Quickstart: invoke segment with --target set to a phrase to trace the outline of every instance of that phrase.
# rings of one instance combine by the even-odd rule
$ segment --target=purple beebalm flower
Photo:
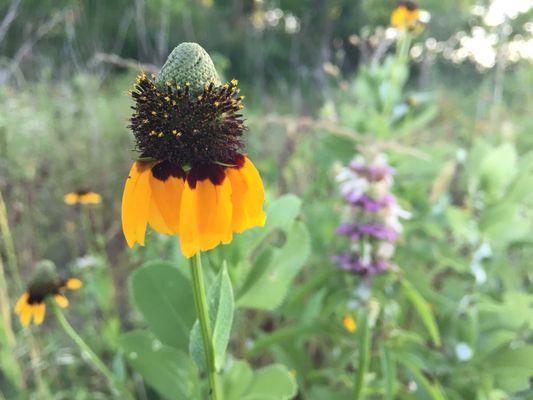
[[[364,224],[350,223],[342,223],[336,228],[336,233],[340,235],[348,235],[351,239],[356,241],[360,239],[362,235],[366,235],[382,240],[386,240],[390,242],[394,242],[397,238],[397,234],[394,230],[387,226],[383,224],[379,223],[368,223]]]
[[[396,241],[397,237],[396,231],[385,225],[380,223],[368,223],[358,227],[360,233],[369,235],[378,239],[385,240],[392,242]]]
[[[361,259],[357,253],[344,253],[342,254],[334,255],[331,260],[338,265],[343,270],[363,275],[375,275],[384,272],[393,268],[393,265],[385,260],[370,260],[366,262]]]
[[[352,220],[340,224],[336,230],[336,234],[348,236],[351,242],[351,250],[346,253],[336,255],[331,258],[341,269],[363,275],[374,275],[397,267],[390,262],[395,250],[395,243],[402,230],[400,218],[407,218],[411,215],[400,207],[391,191],[393,182],[392,175],[396,170],[388,165],[386,156],[381,153],[368,156],[358,156],[348,166],[341,169],[336,178],[339,183],[341,193],[351,207],[349,210]]]
[[[363,194],[357,198],[358,199],[353,200],[347,197],[345,197],[348,202],[355,206],[363,208],[366,211],[373,213],[377,212],[383,208],[388,207],[396,203],[395,197],[389,194],[384,196],[380,199],[376,200],[371,197],[367,195]]]

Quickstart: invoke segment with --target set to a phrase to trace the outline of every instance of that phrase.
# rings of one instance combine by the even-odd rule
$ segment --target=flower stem
[[[355,400],[363,399],[364,397],[365,376],[368,368],[371,342],[371,329],[369,321],[369,317],[367,313],[364,313],[361,317],[361,327],[359,339],[359,355],[358,366],[355,378],[355,385],[352,399]]]
[[[3,197],[0,191],[0,233],[3,239],[4,248],[7,256],[7,263],[10,270],[10,273],[15,282],[17,290],[23,288],[22,282],[18,268],[13,238],[11,232],[9,225],[7,210]]]
[[[202,335],[205,356],[206,368],[208,375],[210,390],[210,399],[215,400],[220,399],[220,391],[215,364],[214,348],[208,309],[206,293],[203,277],[201,258],[201,254],[197,253],[190,259],[194,297],[197,313]]]
[[[98,370],[108,379],[113,392],[116,392],[123,399],[134,400],[133,396],[129,393],[123,384],[117,380],[117,379],[113,374],[106,366],[103,362],[86,343],[79,335],[69,322],[66,319],[62,311],[57,305],[53,304],[52,308],[57,319],[60,324],[69,337],[74,341],[95,367]]]

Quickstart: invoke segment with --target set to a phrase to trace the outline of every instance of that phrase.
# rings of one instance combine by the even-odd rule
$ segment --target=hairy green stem
[[[4,272],[4,268],[1,256],[0,257],[0,312],[2,320],[2,324],[0,324],[0,330],[5,338],[5,344],[8,349],[8,357],[10,358],[9,362],[6,361],[6,368],[4,369],[12,368],[13,378],[20,388],[25,388],[25,383],[22,372],[22,368],[15,354],[16,339],[13,330],[11,316],[11,311],[9,307],[9,297],[7,289],[7,285]]]
[[[215,400],[220,399],[220,389],[215,364],[214,346],[213,342],[210,319],[209,317],[207,299],[203,276],[201,258],[201,254],[197,253],[190,259],[192,279],[195,304],[202,335],[204,352],[205,356],[206,368],[208,375],[210,390],[210,399]]]
[[[69,337],[75,342],[80,349],[87,357],[99,372],[100,372],[107,378],[112,389],[115,394],[120,394],[120,398],[124,399],[133,400],[134,398],[127,390],[123,384],[119,382],[112,372],[107,367],[103,362],[86,343],[72,326],[66,319],[60,308],[54,304],[52,308],[57,319],[60,324]]]
[[[359,343],[359,355],[358,366],[355,378],[355,385],[352,399],[355,400],[363,399],[364,397],[365,376],[368,369],[371,341],[371,329],[369,321],[369,315],[366,313],[361,316]]]
[[[13,239],[11,233],[9,226],[7,210],[3,197],[0,191],[0,233],[3,239],[5,251],[7,256],[8,266],[13,279],[15,280],[16,288],[21,290],[22,286],[22,282],[18,268],[17,261]]]

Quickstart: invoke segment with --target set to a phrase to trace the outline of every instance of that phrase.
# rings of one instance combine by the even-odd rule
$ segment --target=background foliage
[[[127,250],[120,226],[120,200],[124,180],[134,153],[127,125],[131,103],[126,93],[139,69],[157,70],[173,47],[183,41],[199,41],[213,56],[217,68],[227,79],[237,77],[247,98],[248,152],[253,155],[267,187],[268,226],[241,235],[232,243],[207,254],[208,285],[230,302],[214,310],[236,310],[230,321],[218,312],[218,352],[226,399],[349,399],[361,370],[366,398],[405,399],[531,399],[530,379],[533,373],[531,290],[533,158],[531,132],[531,56],[513,59],[508,43],[531,39],[531,8],[495,26],[482,17],[492,2],[429,0],[420,3],[433,16],[423,33],[413,38],[408,59],[399,60],[394,38],[386,29],[395,1],[345,0],[55,1],[12,0],[0,2],[0,262],[5,272],[0,329],[0,399],[105,399],[114,397],[97,373],[89,367],[52,317],[42,326],[23,331],[10,311],[38,261],[50,258],[61,271],[81,277],[86,286],[72,298],[67,317],[91,346],[140,399],[203,398],[193,326],[195,319],[187,266],[174,239],[149,233],[147,248]],[[394,258],[401,271],[368,281],[335,269],[329,258],[344,245],[334,233],[343,206],[334,179],[335,168],[370,146],[385,151],[396,170],[394,191],[403,207],[412,212]],[[101,206],[87,208],[62,204],[64,193],[87,187],[103,195]],[[495,37],[487,60],[464,48],[477,26]],[[342,317],[353,315],[359,328],[352,334],[343,327]]]

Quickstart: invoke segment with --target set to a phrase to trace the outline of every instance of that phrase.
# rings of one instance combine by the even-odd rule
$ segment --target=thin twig
[[[18,11],[18,8],[22,0],[12,0],[10,5],[0,25],[0,44],[5,37],[10,26],[15,19]]]
[[[382,140],[378,141],[370,135],[365,135],[350,128],[338,124],[334,121],[323,119],[316,119],[309,117],[301,117],[285,116],[274,114],[263,116],[259,119],[250,119],[256,124],[262,126],[270,124],[276,124],[285,126],[288,128],[299,130],[311,129],[316,130],[323,130],[339,136],[343,136],[351,139],[355,141],[362,142],[366,144],[371,144],[383,150],[392,150],[398,153],[412,156],[426,161],[430,160],[430,156],[423,151],[399,144],[397,141],[389,140]]]
[[[139,69],[144,71],[148,73],[152,73],[156,74],[159,70],[161,68],[153,64],[148,64],[142,63],[136,60],[128,58],[123,58],[115,54],[103,53],[97,52],[93,58],[93,62],[98,63],[107,63],[126,68]]]

